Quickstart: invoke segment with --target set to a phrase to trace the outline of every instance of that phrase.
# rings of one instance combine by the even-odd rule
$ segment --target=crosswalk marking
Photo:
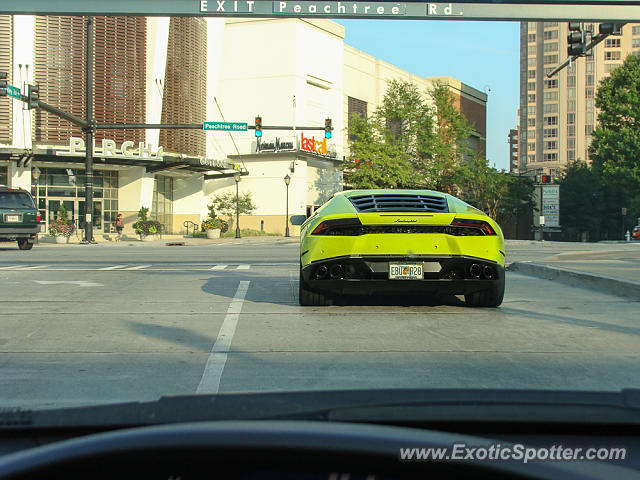
[[[0,271],[36,271],[40,272],[51,271],[149,271],[181,271],[200,270],[205,271],[209,270],[218,271],[247,271],[253,269],[267,268],[271,270],[278,269],[287,269],[296,263],[286,263],[278,264],[193,264],[177,265],[173,264],[169,265],[159,264],[121,264],[105,266],[101,265],[43,264],[45,265],[6,265],[0,266]]]
[[[215,266],[210,269],[212,270],[223,270],[229,265],[215,265]]]
[[[39,265],[35,266],[28,266],[20,269],[23,270],[33,270],[45,268],[52,266],[50,265]]]
[[[126,264],[124,265],[116,265],[108,267],[101,268],[98,270],[113,270],[129,266]]]
[[[0,267],[0,269],[4,270],[15,269],[21,267],[21,265],[12,265],[14,266]]]
[[[140,265],[132,267],[126,268],[123,270],[138,270],[150,267],[152,266],[148,264],[146,265]]]

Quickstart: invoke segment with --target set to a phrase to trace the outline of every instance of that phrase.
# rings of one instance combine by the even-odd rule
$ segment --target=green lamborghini
[[[504,237],[498,224],[481,211],[451,195],[430,190],[351,190],[336,194],[310,217],[294,216],[290,222],[301,226],[299,300],[301,305],[331,305],[335,298],[350,294],[367,295],[394,294],[443,294],[464,295],[467,306],[484,307],[497,307],[502,303],[505,283],[504,263],[505,259]]]

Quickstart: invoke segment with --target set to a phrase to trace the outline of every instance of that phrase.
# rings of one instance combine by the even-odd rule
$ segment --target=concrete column
[[[10,162],[8,174],[8,183],[10,187],[15,188],[21,188],[30,191],[31,189],[31,167],[18,167],[17,162]]]

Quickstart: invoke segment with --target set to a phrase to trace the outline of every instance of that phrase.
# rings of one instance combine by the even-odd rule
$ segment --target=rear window
[[[31,197],[29,194],[22,192],[0,192],[0,208],[36,208]]]

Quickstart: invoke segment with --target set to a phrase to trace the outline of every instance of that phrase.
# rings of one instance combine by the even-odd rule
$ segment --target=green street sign
[[[228,122],[203,122],[203,130],[226,131],[248,131],[248,123]]]
[[[7,85],[7,95],[16,99],[20,100],[21,98],[21,93],[20,88],[9,85]]]

